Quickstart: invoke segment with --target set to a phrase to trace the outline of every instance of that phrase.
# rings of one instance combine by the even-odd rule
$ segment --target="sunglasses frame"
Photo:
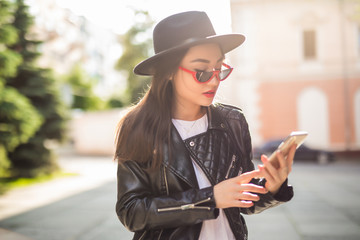
[[[219,80],[219,81],[223,81],[227,78],[228,78],[231,73],[232,73],[233,69],[232,67],[224,63],[222,63],[222,66],[226,67],[228,71],[229,70],[230,70],[229,74],[223,79],[220,80],[220,76],[219,75],[222,70],[217,70],[208,72],[204,71],[192,71],[188,69],[184,68],[180,66],[179,65],[179,69],[180,69],[188,73],[192,74],[193,77],[196,82],[201,84],[206,83],[210,81],[216,75]],[[196,76],[197,72],[198,73],[201,72],[212,73],[212,75],[207,81],[203,82],[199,81]]]

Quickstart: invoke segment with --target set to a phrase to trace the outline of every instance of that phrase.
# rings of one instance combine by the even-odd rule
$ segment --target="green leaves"
[[[0,51],[0,78],[3,77],[11,77],[15,75],[16,74],[18,65],[22,62],[22,58],[21,58],[20,54],[17,53],[6,49],[7,50]]]
[[[91,77],[84,71],[80,65],[75,65],[71,71],[68,75],[63,78],[65,78],[65,82],[69,85],[72,92],[73,99],[71,108],[76,109],[81,109],[86,111],[89,110],[100,110],[105,107],[105,103],[102,99],[95,95],[94,90],[95,86],[97,82],[97,79]]]
[[[151,35],[150,31],[154,23],[148,13],[144,11],[137,11],[136,14],[138,20],[119,40],[123,47],[123,53],[116,65],[116,69],[117,69],[127,74],[127,93],[128,103],[134,103],[138,101],[142,96],[145,91],[145,89],[150,82],[150,78],[146,77],[142,77],[138,76],[133,73],[133,68],[140,62],[150,56],[152,47],[152,42]]]
[[[58,87],[50,69],[44,69],[36,66],[36,58],[41,54],[36,47],[42,42],[29,38],[31,34],[30,29],[33,23],[33,17],[29,14],[27,5],[21,0],[12,1],[8,0],[0,0],[0,154],[2,158],[0,162],[0,177],[10,168],[12,176],[33,176],[46,172],[50,172],[57,168],[50,150],[46,148],[45,143],[48,139],[59,140],[64,139],[66,112],[64,106],[60,100]]]
[[[8,24],[5,24],[1,26],[0,31],[0,42],[4,44],[10,45],[15,43],[17,41],[18,37],[16,31],[16,30],[12,25]]]
[[[16,89],[9,87],[3,88],[0,92],[0,145],[3,145],[8,151],[12,151],[19,145],[28,141],[29,138],[32,137],[39,128],[43,122],[43,119],[27,98],[20,94]]]

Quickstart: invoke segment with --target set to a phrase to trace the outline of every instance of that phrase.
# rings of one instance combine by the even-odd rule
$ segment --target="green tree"
[[[22,94],[26,96],[41,115],[44,121],[39,129],[34,136],[30,138],[28,142],[17,146],[14,151],[10,152],[8,155],[11,162],[12,171],[14,175],[19,176],[32,177],[39,174],[51,172],[57,168],[56,162],[51,150],[46,147],[47,140],[61,140],[64,138],[66,114],[65,108],[60,99],[59,88],[50,70],[37,67],[35,61],[40,54],[37,49],[41,42],[34,40],[34,36],[31,36],[30,28],[33,24],[33,17],[29,14],[28,7],[23,0],[15,0],[15,5],[13,25],[17,31],[18,39],[10,48],[22,56],[23,62],[19,65],[15,76],[6,78],[7,82],[6,84],[15,88]]]
[[[67,76],[65,76],[65,84],[68,84],[70,86],[72,97],[72,101],[71,108],[76,109],[81,109],[86,111],[91,110],[99,110],[104,108],[105,104],[103,100],[94,93],[94,88],[97,82],[97,80],[88,75],[82,67],[78,64],[73,67],[73,68]]]
[[[26,97],[21,94],[14,88],[5,85],[5,78],[14,76],[16,74],[18,65],[21,63],[22,59],[20,54],[8,48],[8,45],[11,45],[17,41],[16,29],[12,25],[12,11],[13,5],[8,1],[4,0],[0,0],[0,177],[6,176],[9,174],[8,170],[10,166],[10,162],[7,156],[9,152],[13,151],[19,144],[24,143],[36,132],[42,122],[42,118]]]
[[[4,77],[11,76],[15,75],[18,66],[22,60],[21,56],[7,47],[17,41],[17,36],[16,29],[12,25],[12,20],[13,18],[12,13],[13,5],[7,0],[0,0],[0,69],[1,67],[0,76],[0,82],[4,83]]]
[[[120,42],[123,47],[123,53],[116,65],[116,69],[121,71],[127,75],[127,88],[125,93],[128,100],[128,104],[137,102],[143,95],[144,91],[147,87],[150,82],[150,78],[139,77],[133,73],[133,69],[136,64],[145,59],[149,57],[152,53],[152,40],[150,37],[149,31],[152,27],[154,23],[150,16],[148,12],[144,11],[136,11],[135,13],[138,20],[125,34],[120,37]]]
[[[8,168],[11,166],[5,153],[11,152],[18,146],[23,143],[25,143],[33,136],[40,126],[42,122],[42,118],[27,98],[22,95],[14,88],[8,87],[2,89],[0,88],[0,157],[0,176],[4,176],[7,175]]]
[[[121,108],[125,106],[125,102],[123,98],[121,97],[123,96],[112,96],[108,99],[107,104],[107,108]]]

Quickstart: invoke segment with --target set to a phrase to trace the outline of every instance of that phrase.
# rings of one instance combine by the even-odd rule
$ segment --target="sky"
[[[149,12],[152,18],[157,22],[170,15],[180,12],[192,10],[199,10],[207,12],[213,24],[217,34],[227,33],[231,32],[230,21],[230,0],[179,0],[175,1],[171,0],[91,0],[56,0],[57,4],[62,7],[71,9],[75,14],[83,16],[95,24],[111,30],[118,34],[124,33],[132,25],[133,19],[133,12],[132,8],[150,11]]]

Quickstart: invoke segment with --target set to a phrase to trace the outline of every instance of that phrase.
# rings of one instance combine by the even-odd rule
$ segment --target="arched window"
[[[298,123],[298,130],[301,130],[309,132],[309,135],[306,141],[308,145],[316,147],[325,148],[329,148],[329,123],[328,106],[328,102],[326,96],[323,91],[317,88],[313,87],[309,87],[302,91],[298,97],[297,101],[298,113],[297,117]]]

